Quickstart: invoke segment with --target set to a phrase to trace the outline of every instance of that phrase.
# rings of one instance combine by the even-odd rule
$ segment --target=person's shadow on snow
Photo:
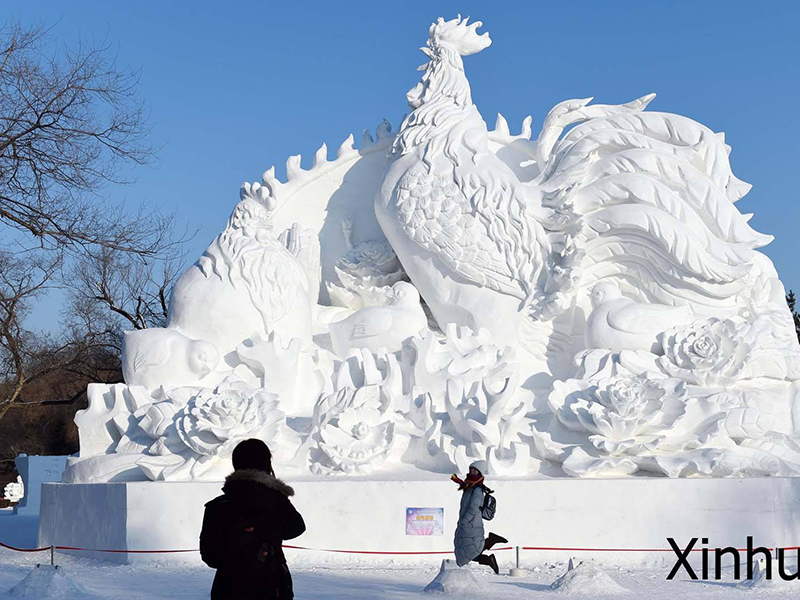
[[[521,588],[532,591],[545,591],[549,590],[550,586],[546,584],[529,582],[515,581],[494,581],[493,583],[497,585],[509,585]]]

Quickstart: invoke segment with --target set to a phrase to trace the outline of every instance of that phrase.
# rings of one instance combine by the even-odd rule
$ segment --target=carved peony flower
[[[549,401],[559,421],[572,431],[589,433],[588,440],[599,450],[606,455],[634,454],[653,449],[665,438],[665,434],[685,412],[685,383],[675,379],[650,380],[644,375],[617,375],[613,377],[598,380],[595,385],[583,386],[581,381],[573,380],[556,384]]]
[[[741,328],[733,320],[712,319],[697,321],[688,326],[672,328],[664,333],[662,341],[664,356],[659,359],[659,364],[666,374],[683,379],[697,385],[728,385],[734,383],[742,372],[751,351],[750,345],[744,338]]]
[[[335,263],[334,270],[340,282],[328,283],[329,293],[335,304],[355,309],[386,304],[391,295],[391,286],[400,281],[408,278],[397,256],[389,243],[385,241],[368,241],[359,244],[351,249]]]
[[[253,390],[237,384],[223,384],[217,388],[200,390],[176,416],[175,422],[180,439],[191,449],[200,455],[225,457],[230,455],[238,442],[253,437],[268,441],[275,439],[283,426],[285,415],[278,408],[278,396],[263,390]]]
[[[397,256],[388,242],[382,241],[369,241],[359,244],[342,257],[336,264],[337,274],[343,275],[347,281],[352,284],[372,285],[376,286],[391,285],[402,277],[403,269]]]
[[[389,400],[378,385],[371,385],[357,389],[345,388],[330,396],[321,399],[315,412],[316,431],[312,435],[318,442],[318,449],[322,453],[313,464],[312,469],[319,472],[341,471],[346,472],[365,472],[384,460],[392,449],[395,440],[394,421],[394,412],[389,407]]]

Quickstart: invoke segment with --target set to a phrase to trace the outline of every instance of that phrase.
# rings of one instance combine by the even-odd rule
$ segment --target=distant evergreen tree
[[[795,310],[795,305],[796,299],[794,294],[792,290],[790,290],[786,298],[787,303],[792,315],[794,321],[795,329],[800,342],[800,315]]]

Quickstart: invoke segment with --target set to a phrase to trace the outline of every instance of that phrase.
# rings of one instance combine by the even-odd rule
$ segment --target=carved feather
[[[695,276],[711,282],[729,282],[746,275],[750,265],[744,264],[731,265],[714,257],[703,247],[703,243],[683,224],[668,214],[654,207],[641,205],[616,205],[599,211],[585,217],[586,224],[598,233],[619,236],[644,237],[653,244],[665,251],[675,260],[676,264],[684,266]]]
[[[598,132],[611,130],[641,135],[681,148],[691,148],[694,153],[692,160],[697,159],[704,166],[704,171],[725,194],[732,203],[744,196],[751,187],[732,174],[726,145],[708,128],[686,117],[667,113],[651,112],[622,114],[591,120],[575,127],[560,141],[556,151],[568,152],[570,147],[579,144],[581,140]]]
[[[493,174],[473,171],[468,180],[457,182],[428,173],[407,175],[401,181],[396,193],[398,211],[405,234],[427,251],[434,253],[453,271],[469,281],[524,300],[529,296],[533,275],[537,267],[534,254],[538,248],[534,243],[528,215],[518,206],[517,211],[499,210],[498,206],[505,207],[519,203],[512,198],[516,192],[510,181],[505,181]]]
[[[636,173],[649,176],[663,183],[693,208],[711,231],[725,241],[744,245],[749,248],[761,247],[771,242],[774,237],[757,232],[748,225],[747,215],[742,215],[709,177],[693,166],[671,155],[638,149],[631,149],[616,153],[592,165],[589,171],[586,182],[588,184],[603,177],[620,173]]]
[[[588,214],[600,208],[621,204],[632,204],[631,210],[637,210],[640,205],[651,206],[664,212],[672,217],[698,240],[708,253],[721,261],[734,265],[750,262],[753,258],[753,251],[746,245],[730,243],[716,236],[694,208],[670,188],[656,179],[640,173],[620,173],[605,177],[581,189],[575,198],[576,206],[583,214]]]

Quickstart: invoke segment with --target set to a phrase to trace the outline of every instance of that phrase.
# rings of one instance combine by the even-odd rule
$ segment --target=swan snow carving
[[[487,127],[472,100],[461,57],[483,51],[491,42],[487,33],[477,34],[480,23],[459,19],[440,19],[430,27],[423,78],[407,95],[411,109],[393,142],[391,162],[375,202],[376,216],[385,234],[440,326],[450,322],[490,331],[498,342],[523,348],[545,372],[550,351],[540,338],[575,337],[576,308],[589,314],[588,291],[598,281],[610,281],[636,291],[639,302],[689,306],[696,316],[734,317],[750,295],[750,284],[758,277],[778,278],[770,261],[755,251],[773,238],[754,231],[734,205],[751,187],[731,174],[724,137],[687,118],[670,114],[644,111],[654,94],[620,106],[589,105],[590,99],[563,101],[549,112],[534,151],[539,174],[525,182],[490,149]],[[788,311],[783,305],[784,325],[792,326]],[[570,351],[559,362],[570,361]]]

